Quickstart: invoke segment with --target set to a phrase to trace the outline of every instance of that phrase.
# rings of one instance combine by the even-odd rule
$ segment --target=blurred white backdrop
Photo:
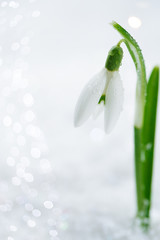
[[[159,55],[160,51],[160,34],[159,27],[160,17],[159,13],[160,7],[159,1],[153,0],[147,1],[125,0],[121,1],[115,0],[110,1],[106,0],[67,0],[52,1],[46,0],[26,0],[22,2],[18,1],[21,7],[21,15],[26,16],[29,8],[32,19],[26,17],[25,28],[30,38],[28,54],[24,54],[28,65],[27,72],[29,76],[29,90],[34,98],[34,110],[36,114],[36,120],[43,132],[49,150],[49,154],[57,178],[55,186],[58,190],[59,200],[62,210],[62,218],[65,223],[61,228],[66,231],[62,234],[62,239],[72,239],[75,227],[74,238],[79,239],[77,234],[83,234],[84,229],[82,216],[94,216],[88,220],[91,228],[97,224],[95,217],[102,213],[120,219],[134,216],[135,206],[135,196],[133,150],[133,129],[136,74],[131,58],[125,48],[122,66],[120,71],[125,91],[125,100],[124,109],[114,131],[109,135],[105,135],[103,131],[103,114],[95,121],[89,119],[83,127],[75,129],[73,123],[74,108],[78,97],[83,87],[91,77],[101,69],[104,65],[109,49],[119,41],[120,37],[109,24],[113,19],[129,31],[139,43],[145,58],[148,76],[154,65],[160,63]],[[159,155],[160,130],[158,123],[154,183],[153,216],[159,211],[160,190],[159,172],[160,166]],[[19,44],[20,39],[19,35],[24,29],[24,22],[20,27],[16,26],[15,31],[5,34],[1,31],[3,45],[9,43],[10,39]],[[133,16],[142,22],[136,29],[134,23],[128,20]],[[1,1],[1,17],[5,8],[3,3],[12,1]],[[2,58],[10,52],[6,47],[2,54]],[[51,188],[52,188],[52,181],[48,180]],[[84,234],[82,239],[88,239]],[[8,17],[13,17],[10,12]],[[14,10],[17,15],[18,10]],[[18,54],[19,49],[15,50]]]

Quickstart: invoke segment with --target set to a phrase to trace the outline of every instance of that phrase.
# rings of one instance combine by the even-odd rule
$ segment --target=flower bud
[[[112,47],[108,54],[108,56],[105,64],[105,68],[106,68],[110,71],[118,71],[121,64],[121,63],[123,56],[123,51],[121,47],[116,45],[117,46]]]

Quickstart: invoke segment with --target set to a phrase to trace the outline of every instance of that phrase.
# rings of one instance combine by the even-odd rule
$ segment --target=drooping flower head
[[[123,52],[122,48],[118,45],[117,45],[110,49],[105,65],[100,72],[93,77],[84,88],[81,93],[76,105],[74,117],[74,125],[77,127],[82,125],[91,115],[95,116],[96,115],[104,109],[104,129],[106,133],[110,133],[115,125],[122,109],[123,101],[123,88],[121,79],[119,73],[119,69],[123,56]]]

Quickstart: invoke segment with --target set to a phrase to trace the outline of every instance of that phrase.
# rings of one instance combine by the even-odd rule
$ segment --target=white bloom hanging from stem
[[[122,108],[124,96],[122,82],[118,71],[120,66],[123,55],[123,49],[118,45],[112,48],[109,52],[106,62],[105,67],[97,74],[92,78],[84,88],[78,100],[75,110],[74,121],[74,125],[77,127],[82,125],[91,115],[95,116],[95,112],[99,112],[103,106],[104,112],[104,128],[106,133],[110,133],[114,127],[119,117]]]

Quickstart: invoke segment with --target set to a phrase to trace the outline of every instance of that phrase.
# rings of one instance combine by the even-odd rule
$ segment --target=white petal
[[[106,133],[110,133],[114,127],[117,121],[122,110],[123,103],[124,99],[124,92],[122,82],[120,76],[118,72],[114,72],[112,77],[109,81],[109,84],[106,93],[106,99],[104,113],[104,125],[105,131]]]
[[[94,120],[98,118],[97,117],[104,111],[104,101],[101,101],[100,104],[97,104],[92,116],[93,116],[93,118]]]
[[[76,105],[74,117],[74,125],[78,127],[84,123],[94,111],[95,108],[104,90],[107,79],[107,71],[104,67],[100,72],[93,77],[84,88],[80,96]]]

